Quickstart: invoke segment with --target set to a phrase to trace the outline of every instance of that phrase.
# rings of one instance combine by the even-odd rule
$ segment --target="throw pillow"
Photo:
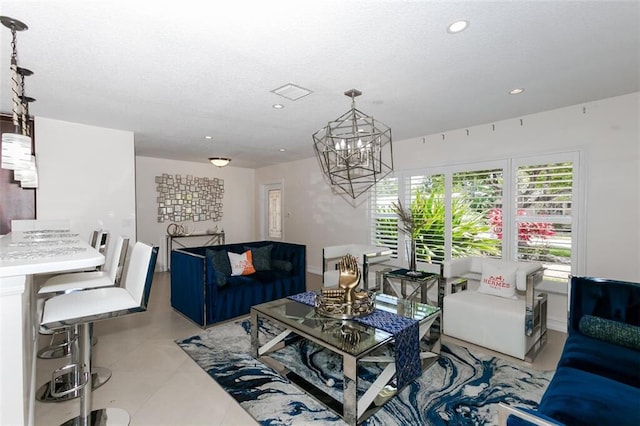
[[[579,325],[579,329],[581,333],[587,336],[610,343],[630,348],[636,350],[640,350],[640,327],[625,323],[589,315],[584,315],[580,320]]]
[[[253,265],[256,271],[261,271],[272,270],[272,265],[271,254],[273,245],[267,245],[260,247],[251,247],[245,246],[245,250],[251,250],[252,253]]]
[[[253,266],[252,259],[252,253],[250,249],[241,254],[237,254],[229,252],[227,253],[231,266],[231,276],[247,275],[252,274],[256,272]]]
[[[226,284],[226,277],[231,275],[231,266],[227,254],[225,250],[216,250],[206,249],[206,256],[210,266],[207,269],[207,277],[209,282],[215,282],[220,288]]]
[[[517,267],[513,265],[500,265],[499,263],[489,262],[483,262],[481,281],[477,292],[507,298],[516,299],[516,275]]]
[[[293,266],[291,262],[283,260],[279,260],[275,259],[272,262],[273,269],[276,270],[287,272],[291,272],[293,270]]]
[[[221,273],[214,271],[213,272],[213,279],[209,281],[211,281],[215,282],[215,284],[219,287],[224,287],[227,283],[227,276]]]

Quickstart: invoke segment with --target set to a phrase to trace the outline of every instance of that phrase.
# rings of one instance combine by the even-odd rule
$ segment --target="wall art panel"
[[[189,175],[184,176],[178,175],[163,174],[155,177],[158,207],[157,216],[157,221],[161,223],[166,221],[175,222],[187,221],[191,220],[195,222],[209,220],[218,221],[222,220],[222,213],[224,190],[224,180],[217,178],[200,178]]]

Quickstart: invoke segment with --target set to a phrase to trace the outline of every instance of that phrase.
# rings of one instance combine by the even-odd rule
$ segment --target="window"
[[[281,203],[281,189],[268,189],[268,237],[271,239],[278,239],[282,238],[282,226]]]
[[[457,258],[469,256],[483,256],[502,257],[502,229],[497,230],[493,223],[493,219],[496,213],[502,211],[503,187],[503,169],[491,169],[489,170],[482,170],[459,172],[452,174],[452,181],[451,213],[452,223],[451,229],[452,245],[451,258]]]
[[[545,279],[565,282],[576,261],[575,245],[577,238],[577,225],[575,195],[578,153],[567,153],[535,158],[521,158],[474,165],[456,166],[440,169],[435,173],[424,172],[420,173],[396,172],[394,177],[387,178],[377,184],[372,191],[371,206],[372,242],[377,245],[391,247],[399,260],[404,263],[408,257],[408,239],[396,229],[398,221],[390,204],[400,199],[401,203],[432,219],[416,241],[418,262],[441,263],[443,260],[474,255],[542,262],[545,266]]]
[[[572,247],[572,212],[573,190],[573,162],[518,166],[517,168],[516,201],[515,205],[516,211],[515,219],[517,234],[515,239],[517,243],[516,253],[518,259],[543,262],[546,269],[545,275],[550,279],[566,280],[571,271]]]

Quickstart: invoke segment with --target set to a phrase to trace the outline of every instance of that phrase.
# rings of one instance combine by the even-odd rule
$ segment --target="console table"
[[[225,235],[224,230],[220,232],[208,233],[197,233],[186,235],[166,235],[165,265],[167,266],[167,270],[170,270],[170,265],[171,251],[173,250],[174,244],[182,248],[188,247],[179,240],[181,240],[199,237],[208,237],[208,239],[205,243],[201,244],[202,246],[217,245],[225,245]]]
[[[38,329],[39,321],[36,314],[35,294],[37,290],[33,284],[33,275],[96,267],[104,263],[104,256],[87,243],[79,239],[77,234],[72,234],[67,230],[52,230],[42,229],[43,238],[28,232],[16,232],[0,236],[0,348],[0,412],[0,425],[34,425],[34,417],[36,382],[35,373]]]

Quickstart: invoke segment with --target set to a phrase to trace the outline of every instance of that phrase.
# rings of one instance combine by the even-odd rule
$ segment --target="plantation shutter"
[[[452,199],[451,203],[452,219],[452,258],[457,258],[469,256],[488,256],[501,257],[503,232],[502,226],[503,169],[499,169],[470,171],[454,173],[452,177]]]
[[[572,244],[572,222],[573,176],[574,168],[572,162],[557,163],[525,166],[518,167],[517,172],[516,221],[517,237],[517,259],[543,262],[545,269],[545,278],[561,281],[566,280],[571,272]]]
[[[374,245],[387,247],[391,248],[393,252],[392,257],[397,259],[398,253],[398,240],[397,217],[393,210],[391,205],[398,200],[398,179],[393,177],[387,177],[378,182],[372,189],[370,205],[371,209],[371,218],[373,223],[371,240]]]

